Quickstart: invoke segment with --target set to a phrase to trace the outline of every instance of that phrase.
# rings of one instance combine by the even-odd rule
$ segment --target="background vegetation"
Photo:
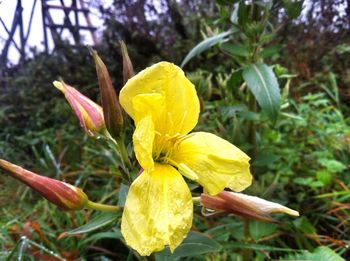
[[[299,260],[348,260],[350,239],[350,170],[350,129],[349,125],[350,77],[350,36],[349,32],[350,4],[346,0],[290,1],[236,1],[232,0],[208,1],[172,1],[162,0],[156,10],[150,1],[115,1],[109,9],[101,10],[106,26],[101,44],[95,47],[108,67],[117,92],[122,86],[122,63],[118,41],[125,40],[136,72],[157,61],[166,60],[180,65],[191,50],[193,55],[183,67],[188,76],[195,84],[201,100],[201,120],[196,129],[213,132],[235,144],[253,157],[252,170],[255,180],[247,193],[285,204],[301,213],[300,218],[278,217],[279,223],[269,223],[242,220],[235,216],[203,217],[200,208],[196,209],[193,231],[172,257],[166,251],[154,256],[155,260],[264,260],[268,259]],[[94,100],[99,101],[98,86],[93,60],[85,46],[71,46],[67,44],[49,54],[37,53],[25,63],[3,70],[0,82],[0,157],[47,176],[66,181],[83,188],[93,200],[122,205],[126,189],[121,182],[118,157],[100,140],[95,140],[85,136],[69,106],[51,83],[60,76]],[[39,260],[77,260],[134,260],[141,259],[123,244],[119,229],[120,216],[101,215],[91,211],[63,213],[17,182],[0,174],[0,259]],[[250,64],[263,63],[274,71],[281,94],[280,110],[276,115],[266,112],[262,106],[257,105],[244,72]],[[212,41],[198,49],[192,48],[208,37]],[[201,189],[192,185],[193,194],[200,193]],[[129,132],[127,149],[132,150]],[[88,226],[73,230],[89,222]]]

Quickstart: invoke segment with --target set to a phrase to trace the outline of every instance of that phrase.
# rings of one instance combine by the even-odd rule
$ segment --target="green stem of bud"
[[[109,205],[93,202],[89,200],[85,206],[85,207],[89,209],[102,211],[107,212],[116,212],[120,210],[120,207],[116,206]]]
[[[117,140],[116,141],[118,145],[120,154],[123,161],[129,169],[132,169],[132,165],[127,152],[124,140],[124,138],[120,138]]]
[[[199,206],[200,202],[200,197],[192,197],[193,203],[198,204]]]

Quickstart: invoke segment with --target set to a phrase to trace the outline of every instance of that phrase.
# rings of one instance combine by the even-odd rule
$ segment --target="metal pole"
[[[17,27],[19,17],[17,16],[19,15],[18,10],[18,5],[17,3],[16,9],[13,20],[10,32],[7,40],[6,41],[1,54],[0,61],[0,65],[4,67],[6,67],[7,63],[7,57],[9,48],[14,35]]]
[[[44,35],[44,41],[45,51],[47,54],[49,50],[48,49],[48,39],[47,35],[46,20],[46,14],[45,1],[47,0],[41,0],[42,14],[43,31]]]
[[[79,24],[79,21],[78,8],[76,0],[72,0],[72,6],[74,7],[75,23],[76,40],[76,44],[79,44],[80,42]]]
[[[17,9],[19,13],[19,27],[20,39],[21,47],[20,45],[21,51],[20,56],[21,54],[20,60],[23,62],[25,59],[25,44],[26,44],[24,36],[23,19],[23,15],[22,17],[23,12],[23,8],[22,5],[21,0],[18,0],[17,7]]]

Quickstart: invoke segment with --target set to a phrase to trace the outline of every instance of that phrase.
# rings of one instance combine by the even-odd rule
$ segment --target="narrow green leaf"
[[[204,51],[217,44],[222,41],[228,36],[234,32],[233,30],[230,30],[208,38],[204,40],[195,46],[187,55],[184,59],[181,64],[181,67],[183,67],[194,57],[198,55]]]
[[[246,5],[245,1],[241,1],[239,2],[238,15],[238,23],[241,27],[245,27],[247,23],[251,22],[250,21],[249,10],[250,8]]]
[[[10,261],[14,259],[14,256],[17,250],[22,243],[22,239],[21,239],[19,240],[18,240],[10,253],[5,260],[6,261]]]
[[[155,254],[156,261],[163,261],[178,260],[179,258],[186,257],[194,256],[209,253],[216,252],[221,249],[221,245],[214,240],[201,233],[191,231],[187,237],[182,243],[179,247],[178,246],[172,255],[168,247],[161,252]]]
[[[91,220],[86,224],[78,228],[74,229],[70,231],[64,232],[64,235],[68,236],[86,233],[96,230],[109,224],[110,224],[118,219],[118,215],[115,213],[102,213]]]
[[[227,87],[230,91],[234,91],[236,89],[243,83],[242,70],[240,69],[233,72],[232,73],[228,81],[227,82]]]
[[[262,222],[251,220],[253,221],[249,221],[249,230],[252,237],[255,241],[256,241],[262,238],[263,237],[270,235],[276,232],[277,230],[277,225],[273,223]]]
[[[128,193],[129,187],[128,185],[122,184],[121,185],[119,189],[118,206],[123,207],[125,204],[126,198]]]
[[[112,232],[103,232],[95,234],[87,238],[83,241],[83,245],[87,244],[89,242],[93,241],[107,238],[114,239],[118,239],[122,238],[122,235],[119,229]]]
[[[270,67],[265,64],[260,63],[256,64],[251,64],[246,67],[243,71],[243,77],[248,87],[252,92],[263,111],[271,118],[269,119],[275,120],[278,114],[280,107],[280,92],[278,83],[274,73]]]
[[[223,49],[227,52],[233,55],[245,57],[248,57],[249,55],[249,49],[243,45],[239,45],[228,43],[224,43],[222,46]]]
[[[250,243],[232,242],[227,243],[229,244],[228,247],[232,249],[250,249],[258,251],[269,251],[274,252],[272,251],[287,252],[293,252],[297,251],[295,249],[287,248],[274,247],[272,246],[257,244]]]
[[[319,261],[346,261],[343,258],[331,249],[325,246],[321,246],[321,247],[316,248],[314,252],[310,253],[309,251],[305,251],[302,253],[294,254],[290,254],[280,259],[283,260],[298,260]]]

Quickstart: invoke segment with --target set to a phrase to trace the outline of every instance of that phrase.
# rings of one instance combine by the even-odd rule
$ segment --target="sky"
[[[29,53],[29,47],[36,47],[38,51],[43,51],[44,47],[43,40],[44,42],[41,8],[41,0],[37,0],[36,3],[32,24],[28,39],[26,51]],[[15,13],[17,2],[16,0],[0,0],[0,17],[4,22],[8,30],[11,30],[12,21]],[[24,33],[26,36],[31,11],[35,0],[22,0],[23,13]],[[99,18],[99,14],[97,11],[91,10],[90,16],[93,26],[98,27],[97,36],[103,29],[103,20]],[[50,13],[54,20],[58,24],[63,24],[63,20],[64,14],[62,10],[51,9]],[[8,58],[11,63],[16,64],[19,58],[19,54],[13,45],[10,46]],[[2,24],[0,24],[0,53],[1,53],[8,35]],[[82,35],[84,44],[92,44],[91,34],[87,31],[84,32],[86,33]],[[79,20],[82,25],[86,25],[86,20],[82,13],[79,16]],[[18,46],[19,44],[19,31],[17,28],[14,38]],[[112,2],[112,0],[101,1],[104,7],[109,6]],[[53,45],[50,32],[48,30],[49,42],[49,48],[52,49]],[[60,0],[51,0],[48,4],[56,5],[60,5]],[[71,0],[64,0],[65,3],[68,7],[71,3]],[[64,33],[62,37],[69,39],[69,33]],[[74,15],[72,12],[69,17],[74,21]]]

